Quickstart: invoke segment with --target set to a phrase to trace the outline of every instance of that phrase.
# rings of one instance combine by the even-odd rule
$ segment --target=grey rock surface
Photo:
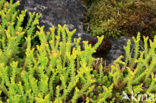
[[[53,26],[53,24],[56,28],[58,24],[65,25],[63,24],[67,24],[68,29],[71,30],[76,28],[77,30],[77,31],[74,37],[75,38],[81,37],[82,38],[81,41],[88,40],[88,41],[94,38],[96,38],[88,34],[83,31],[83,26],[81,22],[82,17],[83,19],[83,14],[84,10],[83,5],[82,5],[80,0],[21,0],[21,8],[29,10],[27,11],[29,12],[33,12],[42,13],[42,16],[40,20],[41,25],[45,25],[45,30],[47,31],[49,27]],[[111,40],[112,44],[112,48],[111,49],[108,53],[106,57],[104,58],[107,64],[112,64],[115,59],[117,59],[120,55],[124,55],[124,51],[123,47],[126,46],[128,39],[132,39],[131,40],[133,39],[129,37],[121,37],[120,39],[116,40]],[[132,43],[132,47],[134,47],[134,43]]]
[[[107,54],[103,54],[107,52],[105,52],[102,54],[100,55],[104,55],[101,57],[104,59],[104,63],[106,63],[106,65],[113,64],[113,61],[117,59],[118,57],[122,55],[125,56],[124,46],[127,46],[127,43],[129,39],[131,42],[131,47],[130,45],[131,50],[131,54],[132,58],[134,56],[134,52],[135,44],[132,38],[133,37],[129,37],[123,36],[122,37],[116,40],[112,39],[109,39],[112,44],[112,46],[110,50]],[[81,40],[85,40],[89,41],[96,37],[94,37],[88,34],[83,33],[80,35],[79,33],[79,36],[83,39]],[[143,43],[144,42],[140,41],[140,50],[143,50]],[[96,57],[100,57],[96,55],[95,57],[98,58]]]
[[[48,30],[49,28],[49,27],[53,26],[53,25],[57,27],[58,24],[65,25],[63,24],[67,24],[67,28],[68,26],[69,30],[71,30],[76,28],[77,30],[77,32],[82,32],[83,28],[81,21],[81,20],[83,17],[83,9],[84,11],[83,5],[82,5],[80,0],[22,0],[22,4],[24,4],[23,8],[28,10],[28,12],[33,12],[42,13],[42,17],[40,19],[40,23],[44,25],[45,25],[45,30]]]
[[[122,37],[116,40],[112,40],[114,39],[110,40],[112,41],[112,47],[108,54],[107,55],[105,59],[107,64],[112,64],[114,60],[116,60],[120,55],[121,57],[121,55],[125,57],[125,52],[124,47],[127,46],[127,43],[129,39],[131,41],[130,50],[131,54],[129,55],[132,57],[134,57],[135,53],[134,51],[135,49],[135,44],[132,38],[133,37],[129,37],[123,36]],[[139,45],[139,51],[143,51],[144,49],[143,42],[144,41],[140,40]],[[125,58],[121,59],[124,61]]]
[[[106,64],[112,64],[114,60],[116,60],[119,56],[123,55],[124,56],[125,55],[124,48],[122,47],[127,46],[128,39],[129,40],[131,40],[131,49],[135,48],[133,47],[135,46],[133,41],[131,37],[124,37],[126,36],[122,37],[116,40],[111,40],[112,42],[112,47],[108,54],[107,55],[105,61],[106,59]]]

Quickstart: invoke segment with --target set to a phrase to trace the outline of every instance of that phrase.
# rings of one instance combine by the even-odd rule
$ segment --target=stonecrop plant
[[[72,36],[76,30],[70,31],[64,26],[59,25],[57,30],[54,26],[49,28],[49,32],[44,32],[44,26],[39,26],[39,20],[38,20],[41,15],[33,13],[29,13],[29,19],[26,26],[22,26],[24,18],[26,14],[26,10],[22,11],[16,10],[16,8],[19,4],[19,2],[14,3],[1,0],[0,3],[0,72],[0,102],[15,103],[117,103],[121,102],[125,103],[129,102],[132,103],[147,102],[156,103],[156,54],[156,35],[153,41],[148,39],[148,37],[144,37],[144,50],[140,51],[139,48],[140,34],[138,34],[137,38],[133,37],[133,40],[135,44],[134,55],[131,55],[131,41],[129,40],[126,47],[124,47],[125,51],[125,56],[121,56],[112,64],[108,67],[103,66],[103,61],[101,57],[97,59],[92,57],[92,54],[96,52],[96,50],[103,40],[103,36],[98,38],[98,42],[92,47],[87,41],[83,41],[84,50],[81,50],[80,42],[81,38],[72,40]],[[99,61],[98,66],[96,62],[96,61]],[[74,46],[72,45],[74,42]]]

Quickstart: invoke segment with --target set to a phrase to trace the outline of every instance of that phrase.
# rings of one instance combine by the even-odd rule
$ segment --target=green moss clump
[[[110,38],[110,37],[117,38],[123,35],[128,36],[133,36],[137,34],[137,32],[141,32],[141,34],[148,36],[150,36],[152,39],[156,32],[156,15],[155,11],[156,9],[154,5],[156,1],[150,0],[105,0],[93,0],[95,1],[90,3],[92,4],[88,4],[87,8],[87,12],[85,13],[86,17],[84,21],[84,26],[85,30],[95,36],[98,35],[105,35],[105,37]]]

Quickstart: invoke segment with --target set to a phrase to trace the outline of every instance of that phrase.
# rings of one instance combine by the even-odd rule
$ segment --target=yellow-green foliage
[[[110,38],[110,37],[117,38],[121,36],[122,35],[128,36],[132,36],[138,32],[142,32],[142,35],[144,35],[152,37],[156,34],[156,24],[155,26],[156,21],[155,16],[156,18],[155,7],[156,2],[153,0],[91,0],[94,1],[87,9],[86,16],[86,18],[84,22],[85,29],[93,35],[95,36],[98,35],[105,35],[105,37]],[[82,0],[84,1],[86,0]]]
[[[2,18],[2,22],[0,25],[0,81],[0,102],[17,103],[70,103],[68,102],[77,103],[79,101],[83,103],[111,103],[124,102],[122,103],[132,102],[127,100],[122,100],[123,95],[123,91],[131,96],[132,90],[136,94],[140,93],[150,95],[156,96],[156,61],[156,35],[153,41],[149,40],[150,42],[150,46],[148,46],[148,37],[144,37],[144,50],[139,52],[140,33],[137,38],[133,38],[135,45],[135,53],[132,58],[131,53],[130,46],[131,42],[129,40],[126,47],[124,47],[126,53],[125,57],[121,56],[112,64],[110,68],[102,67],[104,66],[101,64],[95,66],[99,67],[95,70],[93,70],[95,63],[95,58],[92,57],[92,55],[98,47],[102,41],[104,37],[98,37],[98,43],[93,47],[89,46],[87,41],[83,41],[84,49],[82,52],[79,43],[81,39],[74,39],[75,47],[72,47],[72,35],[77,30],[69,31],[66,27],[66,25],[62,26],[58,25],[57,35],[55,32],[55,27],[51,27],[50,32],[44,33],[44,27],[37,26],[39,31],[33,32],[33,31],[38,22],[39,15],[33,16],[36,14],[30,14],[30,19],[25,29],[21,26],[23,19],[25,15],[25,10],[18,14],[15,8],[19,2],[17,2],[14,4],[5,2],[1,2],[1,12],[0,18]],[[35,36],[39,38],[39,44],[34,44],[34,40]],[[140,97],[137,94],[136,98],[138,101]],[[8,14],[9,11],[12,11],[11,15]],[[125,62],[120,59],[125,58]],[[156,102],[156,99],[150,102]],[[145,98],[143,102],[147,102]],[[140,102],[134,100],[133,102]],[[100,61],[102,62],[102,58]]]
[[[33,31],[35,28],[35,24],[36,26],[39,22],[38,19],[41,15],[36,14],[36,17],[34,12],[32,15],[31,13],[29,14],[30,18],[28,22],[28,23],[24,29],[22,26],[22,25],[24,18],[26,14],[26,10],[20,12],[18,9],[16,12],[16,8],[19,4],[19,1],[13,4],[14,3],[9,3],[4,1],[6,0],[2,0],[0,3],[0,16],[1,20],[0,31],[0,62],[6,64],[9,62],[14,61],[12,60],[17,60],[18,57],[23,55],[22,52],[22,51],[26,50],[22,47],[26,44],[23,41],[25,37],[23,36],[29,35],[33,35]],[[20,47],[19,45],[20,43]]]
[[[150,39],[150,47],[148,47],[148,37],[144,37],[144,49],[143,51],[139,51],[139,47],[140,35],[139,33],[136,39],[133,36],[133,40],[135,44],[135,46],[134,53],[135,51],[134,57],[131,56],[130,43],[131,45],[130,39],[127,43],[127,45],[128,46],[124,47],[125,51],[125,59],[124,63],[121,59],[123,58],[123,56],[119,57],[115,62],[114,60],[114,65],[111,66],[111,70],[110,75],[114,76],[113,77],[113,81],[116,88],[121,89],[125,87],[127,87],[123,90],[125,90],[129,93],[134,92],[134,94],[142,93],[144,94],[155,93],[156,90],[156,73],[155,75],[156,69],[156,35],[153,42]],[[122,67],[119,66],[119,64],[122,64]]]

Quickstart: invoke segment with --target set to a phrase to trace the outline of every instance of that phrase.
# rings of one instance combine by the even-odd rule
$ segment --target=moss
[[[140,32],[145,35],[147,36],[147,35],[151,37],[152,38],[156,33],[156,14],[155,12],[156,8],[154,5],[155,1],[151,0],[141,0],[140,1],[136,0],[93,0],[97,2],[91,2],[91,4],[87,5],[87,12],[85,13],[86,17],[84,21],[84,29],[90,33],[95,36],[100,35],[105,35],[106,38],[117,38],[123,35],[126,36],[133,36]],[[91,0],[87,0],[89,1]]]

